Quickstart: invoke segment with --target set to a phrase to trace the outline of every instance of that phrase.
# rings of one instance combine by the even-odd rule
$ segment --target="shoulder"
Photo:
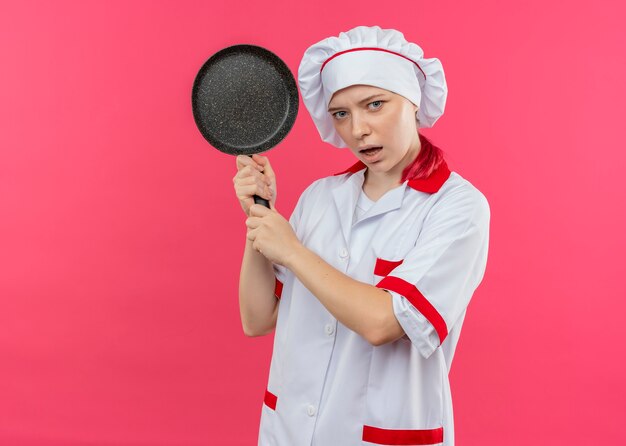
[[[298,199],[294,211],[300,215],[307,209],[319,208],[320,203],[329,202],[328,197],[332,194],[332,190],[337,185],[331,177],[325,177],[313,181],[302,191]]]
[[[314,181],[303,191],[302,196],[306,195],[310,195],[330,193],[334,189],[342,184],[350,177],[351,173],[345,173],[343,174],[333,175],[320,178]]]
[[[453,170],[449,177],[437,193],[433,194],[434,202],[432,211],[452,215],[463,216],[467,218],[488,223],[490,216],[490,205],[485,195],[475,186],[469,181]]]

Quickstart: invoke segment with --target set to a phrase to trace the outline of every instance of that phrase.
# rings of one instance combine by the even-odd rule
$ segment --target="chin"
[[[371,164],[364,163],[368,166],[368,168],[376,172],[386,172],[388,169],[384,160],[382,160],[375,163]]]

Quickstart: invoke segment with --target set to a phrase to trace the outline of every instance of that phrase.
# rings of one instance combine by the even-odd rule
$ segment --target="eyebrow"
[[[380,96],[384,96],[384,93],[378,93],[367,97],[360,101],[359,100],[359,104],[362,104],[375,98]],[[332,107],[328,109],[328,112],[332,112],[340,109],[344,107]]]

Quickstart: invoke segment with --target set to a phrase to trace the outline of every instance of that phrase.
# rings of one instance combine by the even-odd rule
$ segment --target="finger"
[[[263,168],[268,162],[268,158],[258,154],[253,154],[251,158],[254,162],[262,166]]]
[[[252,164],[248,158],[250,158],[243,155],[238,155],[236,158],[236,165],[238,170],[240,170],[245,167]]]
[[[256,217],[263,217],[267,215],[271,212],[270,209],[269,209],[262,205],[256,204],[250,206],[250,215]]]
[[[251,200],[254,195],[256,195],[257,188],[256,185],[251,185],[247,186],[244,186],[235,188],[236,195],[239,200],[245,200],[249,199]]]
[[[245,223],[248,228],[252,230],[253,230],[257,228],[261,225],[261,221],[260,217],[252,216],[252,212],[250,215],[251,216],[246,219]]]
[[[252,157],[245,155],[237,155],[236,160],[237,168],[240,169],[246,166],[249,166],[254,169],[258,171],[262,171],[263,167],[256,162]]]
[[[256,240],[257,236],[258,236],[259,228],[246,228],[247,232],[247,237],[248,239],[253,241]]]
[[[253,160],[253,158],[252,157],[244,155],[239,155],[236,157],[236,161],[237,165],[242,167],[245,166],[253,166],[253,167],[258,164]]]
[[[246,186],[255,184],[262,190],[267,186],[269,186],[266,177],[247,176],[240,178],[235,177],[234,180],[235,186]]]
[[[272,167],[268,157],[259,157],[259,159],[258,163],[262,165],[263,169],[263,173],[272,180],[276,179],[275,178],[275,174]]]
[[[254,155],[254,159],[260,164],[263,164],[264,169],[263,173],[267,180],[269,187],[269,192],[260,195],[269,201],[276,200],[276,176],[270,163],[268,157],[258,155]]]
[[[264,174],[270,173],[270,178],[274,179],[274,172],[268,157],[259,155],[254,155],[253,157],[254,161],[262,167],[263,171]]]
[[[246,177],[242,180],[242,184],[256,184],[258,188],[258,193],[265,196],[270,195],[271,185],[271,181],[266,177],[262,175],[259,176],[255,175],[254,176]]]
[[[236,186],[247,186],[253,184],[257,184],[257,179],[253,176],[236,177],[234,178],[234,182]]]
[[[234,177],[233,180],[235,190],[241,190],[244,188],[253,195],[256,194],[263,196],[267,198],[273,194],[270,191],[271,187],[268,185],[265,177],[258,177],[251,175],[252,176]],[[254,190],[250,191],[249,186],[254,186]]]
[[[264,198],[264,199],[269,200],[273,198],[273,193],[268,185],[252,181],[246,180],[246,182],[252,182],[252,184],[240,184],[245,180],[241,180],[241,182],[238,181],[234,186],[237,196],[241,199],[252,197],[253,195],[257,195]]]
[[[268,185],[272,185],[272,182],[270,178],[266,176],[261,172],[257,170],[250,166],[247,166],[234,177],[236,178],[243,178],[252,177],[256,179],[260,183]]]
[[[250,176],[253,176],[261,178],[263,177],[263,174],[252,166],[244,166],[239,170],[235,176],[235,178],[242,178]]]
[[[253,242],[255,241],[256,237],[256,232],[253,230],[248,230],[247,235],[246,234],[247,239]],[[254,247],[254,244],[253,245]]]
[[[234,187],[236,191],[242,191],[244,190],[253,194],[259,189],[259,183],[254,179],[249,180],[247,179],[242,179],[235,182]]]

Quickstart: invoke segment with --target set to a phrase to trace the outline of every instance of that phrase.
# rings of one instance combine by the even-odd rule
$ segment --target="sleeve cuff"
[[[437,333],[432,324],[414,307],[409,303],[405,297],[392,290],[387,290],[392,296],[392,300],[394,313],[399,323],[413,344],[424,358],[429,358],[439,345],[439,338]]]
[[[273,265],[274,273],[277,279],[282,283],[286,282],[285,281],[287,270],[284,266],[275,264],[271,264]]]
[[[274,293],[276,297],[280,300],[282,296],[283,284],[285,282],[285,278],[287,269],[280,265],[273,264],[273,266],[275,277],[275,288]]]

